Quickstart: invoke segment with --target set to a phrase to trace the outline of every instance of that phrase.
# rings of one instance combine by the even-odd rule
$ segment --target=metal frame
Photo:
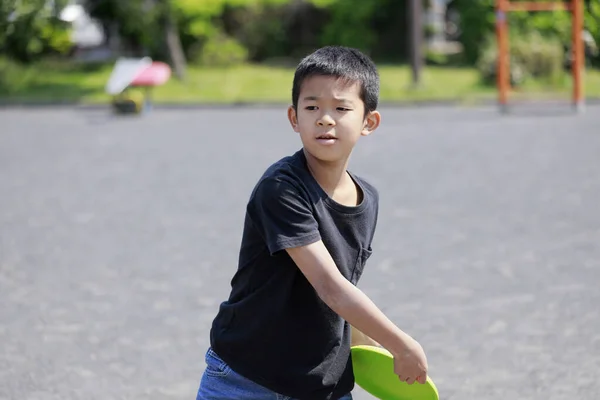
[[[497,83],[499,94],[499,106],[503,112],[507,110],[510,85],[510,72],[509,43],[507,13],[514,11],[570,11],[572,16],[572,42],[573,60],[572,65],[573,87],[572,97],[573,105],[578,112],[583,111],[585,106],[583,81],[584,63],[585,62],[583,36],[584,15],[583,0],[569,0],[565,2],[496,0],[496,33],[499,52],[497,74]]]

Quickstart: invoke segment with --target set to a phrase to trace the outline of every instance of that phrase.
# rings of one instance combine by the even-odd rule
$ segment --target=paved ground
[[[43,110],[5,110],[0,112],[0,399],[26,400],[193,399],[202,370],[209,325],[219,303],[226,295],[230,277],[235,268],[245,201],[256,178],[270,162],[297,149],[300,144],[285,120],[285,110],[269,109],[157,111],[143,118],[113,118],[103,111]],[[417,338],[427,351],[432,375],[444,400],[549,400],[598,399],[600,381],[600,107],[592,107],[580,118],[545,108],[503,118],[493,109],[384,109],[384,126],[373,136],[362,141],[353,158],[352,169],[377,184],[381,193],[381,216],[372,259],[360,286],[402,327]],[[355,399],[369,398],[359,389]]]

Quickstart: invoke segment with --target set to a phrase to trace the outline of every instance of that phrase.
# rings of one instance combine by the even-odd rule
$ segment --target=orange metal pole
[[[572,63],[573,85],[573,104],[578,113],[584,110],[584,99],[583,76],[585,60],[583,36],[584,18],[583,0],[572,0],[572,37],[573,41],[572,46],[573,56]]]
[[[508,30],[507,14],[508,8],[508,4],[507,0],[496,0],[496,32],[498,44],[497,84],[499,93],[499,105],[502,112],[506,112],[508,103],[508,95],[510,83],[509,51]]]
[[[583,111],[585,106],[584,84],[585,60],[585,51],[583,39],[584,17],[584,9],[583,0],[569,0],[569,3],[524,1],[516,2],[509,0],[496,0],[496,32],[498,47],[497,74],[497,84],[499,95],[499,104],[502,112],[507,111],[508,97],[510,86],[510,61],[507,13],[511,11],[553,11],[568,10],[572,12],[572,64],[573,86],[573,105],[578,112]]]
[[[571,9],[571,4],[559,2],[550,2],[546,1],[544,2],[528,1],[518,2],[513,2],[509,4],[509,11],[563,11]]]

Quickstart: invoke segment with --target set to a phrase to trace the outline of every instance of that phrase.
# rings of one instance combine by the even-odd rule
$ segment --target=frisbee
[[[366,345],[358,345],[351,348],[352,361],[355,379],[356,384],[370,394],[381,400],[439,400],[439,395],[436,386],[429,376],[424,384],[416,382],[411,385],[405,382],[402,382],[394,372],[393,356],[390,352],[382,348]]]

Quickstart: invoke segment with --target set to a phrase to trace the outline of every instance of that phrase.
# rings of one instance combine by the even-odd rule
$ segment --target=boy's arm
[[[351,326],[351,346],[364,345],[368,345],[377,347],[381,347],[380,344],[353,326]]]
[[[290,256],[314,288],[319,296],[329,307],[361,332],[380,343],[391,352],[397,354],[404,351],[401,338],[408,336],[388,319],[379,309],[364,293],[345,278],[339,271],[335,263],[322,241],[318,241],[308,245],[286,249]]]
[[[420,345],[388,319],[371,300],[340,273],[334,261],[322,241],[320,240],[308,245],[287,249],[287,252],[315,289],[320,298],[335,312],[358,330],[378,342],[395,357],[396,372],[402,380],[406,380],[411,383],[417,380],[424,384],[427,374],[427,361]]]

